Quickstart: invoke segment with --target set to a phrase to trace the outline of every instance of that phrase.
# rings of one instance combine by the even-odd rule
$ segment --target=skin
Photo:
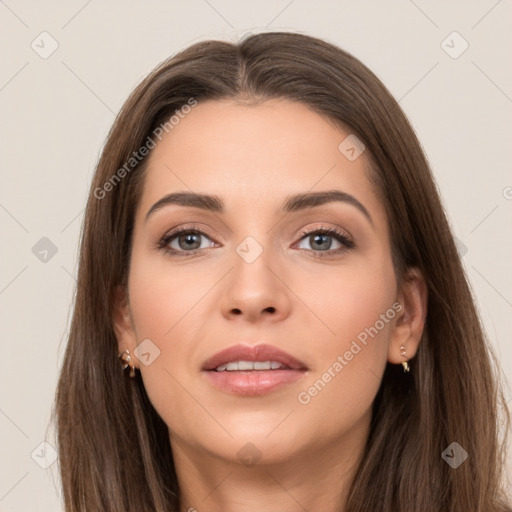
[[[152,150],[142,195],[136,214],[127,295],[120,289],[114,321],[120,349],[133,352],[147,338],[161,351],[148,366],[132,356],[133,365],[139,368],[150,400],[168,426],[181,493],[183,511],[266,511],[343,510],[348,490],[368,436],[372,405],[387,362],[395,364],[415,356],[425,322],[427,294],[424,279],[416,269],[411,269],[407,287],[399,291],[392,265],[388,221],[384,208],[367,176],[365,154],[351,162],[337,148],[348,134],[302,104],[278,99],[251,106],[223,100],[200,103]],[[241,342],[252,344],[263,342],[279,347],[305,363],[309,369],[301,380],[259,398],[238,396],[214,389],[199,369],[212,354]],[[298,394],[310,388],[349,348],[360,332],[376,323],[397,300],[403,307],[358,353],[307,404],[299,403]],[[339,189],[357,198],[370,213],[374,225],[352,204],[333,202],[285,215],[278,210],[289,194]],[[223,214],[177,205],[162,207],[145,220],[149,208],[166,194],[181,191],[220,195],[226,206]],[[299,234],[303,228],[339,228],[350,235],[356,246],[343,252],[317,257],[327,250],[309,236]],[[185,255],[171,255],[154,246],[175,227],[191,225],[204,233],[198,253],[187,256],[187,243],[175,238],[171,246]],[[250,264],[235,251],[247,236],[253,237],[264,251]],[[242,448],[260,459],[253,465],[246,465],[237,455]],[[329,238],[334,251],[344,244]],[[400,356],[400,345],[406,346],[407,357]]]

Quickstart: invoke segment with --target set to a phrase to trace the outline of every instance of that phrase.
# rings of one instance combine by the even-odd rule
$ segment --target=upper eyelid
[[[185,232],[185,233],[190,232],[198,233],[207,237],[213,240],[216,238],[211,235],[203,228],[196,227],[192,226],[186,226],[182,227],[178,227],[170,230],[164,234],[161,238],[164,239],[168,239]]]
[[[193,225],[190,226],[178,227],[170,230],[161,237],[164,238],[174,236],[182,232],[197,232],[208,237],[215,238],[207,232],[204,228],[196,227]],[[350,233],[345,229],[341,227],[325,226],[317,226],[303,229],[299,230],[298,235],[302,235],[309,234],[313,233],[317,231],[338,231],[351,237]]]
[[[319,226],[312,228],[306,228],[299,231],[299,235],[303,235],[304,236],[312,234],[318,232],[327,232],[333,234],[333,235],[337,233],[346,237],[352,239],[352,236],[349,231],[341,227],[325,226]]]

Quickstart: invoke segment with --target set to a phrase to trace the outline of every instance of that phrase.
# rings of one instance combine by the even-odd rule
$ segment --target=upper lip
[[[239,344],[220,351],[205,361],[202,366],[202,371],[213,370],[221,365],[240,360],[257,362],[274,361],[278,362],[294,370],[307,370],[306,364],[280,349],[274,346],[264,344],[260,344],[252,346],[243,344]]]

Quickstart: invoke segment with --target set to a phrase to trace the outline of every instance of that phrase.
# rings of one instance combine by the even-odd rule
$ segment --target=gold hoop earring
[[[129,367],[130,368],[129,375],[131,378],[135,377],[135,369],[134,365],[130,364],[131,358],[129,350],[125,350],[125,351],[119,354],[118,355],[118,356],[121,361],[123,370]]]
[[[400,363],[402,364],[404,373],[409,373],[410,369],[409,365],[407,360]],[[407,357],[406,354],[406,350],[404,345],[400,346],[400,355],[403,357]]]

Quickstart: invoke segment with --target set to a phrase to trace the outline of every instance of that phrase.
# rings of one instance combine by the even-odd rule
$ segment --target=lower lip
[[[211,383],[216,387],[221,390],[234,394],[249,396],[256,396],[265,394],[283,387],[300,379],[307,372],[304,370],[293,370],[271,370],[267,371],[263,370],[243,371],[226,371],[218,372],[214,370],[204,372]]]

